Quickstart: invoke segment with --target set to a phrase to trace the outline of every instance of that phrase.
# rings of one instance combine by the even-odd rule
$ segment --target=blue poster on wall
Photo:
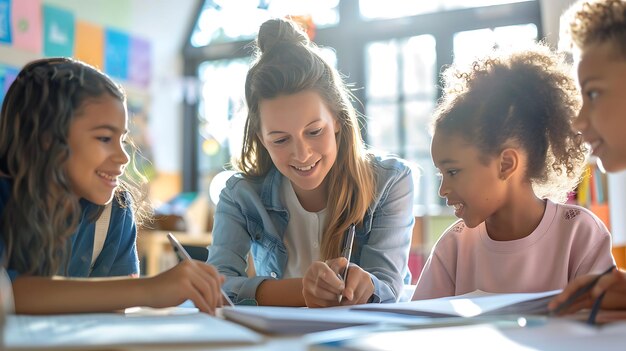
[[[11,21],[10,23],[11,15],[10,11],[11,7],[11,3],[10,0],[0,0],[0,43],[12,43],[11,34]]]
[[[20,71],[16,68],[12,67],[7,67],[5,68],[4,79],[4,85],[2,86],[2,90],[5,94],[7,92],[10,86],[15,80],[19,72]]]
[[[72,56],[73,52],[75,36],[75,20],[72,12],[59,8],[47,5],[43,5],[44,31],[44,56]]]
[[[4,86],[5,67],[2,65],[0,65],[0,86]],[[5,89],[0,89],[0,102],[1,104],[3,100],[6,93],[4,90]]]
[[[127,80],[128,76],[129,53],[130,45],[130,37],[124,33],[110,29],[105,29],[104,68],[105,72],[115,78]]]
[[[0,64],[0,104],[1,104],[8,89],[15,79],[18,73],[18,69],[16,68]]]

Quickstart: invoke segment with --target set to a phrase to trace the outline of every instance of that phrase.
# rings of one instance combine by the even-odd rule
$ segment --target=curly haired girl
[[[488,292],[535,292],[564,288],[569,281],[582,274],[601,271],[612,263],[610,234],[603,223],[589,211],[580,207],[558,203],[578,182],[585,159],[586,150],[579,135],[571,130],[571,125],[580,104],[575,84],[559,57],[542,44],[535,47],[506,55],[496,55],[475,61],[467,71],[450,68],[445,79],[445,94],[434,119],[431,150],[434,163],[442,175],[439,193],[460,219],[446,230],[434,247],[418,283],[413,299],[423,299],[463,294],[479,289]]]

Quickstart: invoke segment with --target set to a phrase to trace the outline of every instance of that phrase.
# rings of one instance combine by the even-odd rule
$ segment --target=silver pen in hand
[[[170,231],[167,236],[175,252],[181,260],[192,260],[192,258],[180,243],[173,235]],[[234,303],[232,301],[224,291],[220,287],[220,291],[224,299],[228,304],[229,306],[234,307]]]
[[[342,273],[341,277],[344,283],[344,290],[347,283],[348,274],[352,251],[355,235],[355,225],[351,224],[349,228],[347,233],[345,234],[342,246],[342,257],[346,258],[347,262],[346,266]],[[339,304],[342,302],[343,294],[339,294],[338,299]]]

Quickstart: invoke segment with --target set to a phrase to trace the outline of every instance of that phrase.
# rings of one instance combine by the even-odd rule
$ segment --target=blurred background
[[[73,56],[99,67],[125,87],[128,92],[132,139],[139,145],[143,156],[134,162],[150,178],[149,193],[158,218],[140,233],[139,244],[144,274],[153,274],[172,265],[176,259],[169,252],[163,231],[171,230],[180,232],[177,236],[201,258],[211,239],[212,215],[220,190],[228,176],[230,157],[239,154],[246,111],[243,87],[252,52],[250,45],[261,23],[270,18],[290,16],[300,23],[345,77],[357,99],[353,104],[361,114],[362,136],[371,148],[395,154],[412,162],[416,177],[415,210],[416,222],[412,244],[411,267],[416,278],[433,242],[455,218],[437,193],[439,182],[429,154],[430,136],[427,128],[440,93],[439,74],[443,67],[454,62],[464,62],[495,48],[525,46],[540,39],[557,48],[560,16],[573,0],[384,0],[0,0],[0,99],[24,63],[42,56]],[[626,206],[626,175],[602,175],[591,161],[587,176],[571,200],[593,209],[615,233],[626,233],[624,218],[615,214]],[[622,264],[626,237],[614,236],[616,259]]]

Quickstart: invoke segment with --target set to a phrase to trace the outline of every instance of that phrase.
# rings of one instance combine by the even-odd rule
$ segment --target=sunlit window
[[[461,64],[467,64],[473,61],[477,57],[482,56],[495,49],[509,49],[524,48],[537,41],[538,32],[535,24],[526,24],[524,25],[518,25],[501,27],[497,27],[493,29],[488,28],[470,31],[461,32],[454,34],[454,62]]]
[[[371,42],[366,47],[366,114],[368,123],[367,136],[368,142],[372,148],[395,154],[415,162],[428,170],[427,178],[434,173],[429,166],[431,164],[429,151],[430,139],[427,127],[435,105],[437,72],[436,67],[436,48],[434,36],[422,35],[404,39],[394,39],[387,41]],[[433,184],[427,181],[416,184],[417,204],[437,203],[436,195],[432,189],[422,188],[419,184]]]
[[[359,0],[360,11],[361,15],[364,19],[372,19],[395,18],[455,9],[480,7],[528,1],[532,0],[431,0],[425,1],[387,0],[383,1],[377,0]]]
[[[206,0],[191,37],[191,45],[195,47],[205,46],[211,43],[227,42],[240,40],[253,39],[262,23],[271,18],[290,16],[297,16],[311,20],[317,28],[321,28],[334,25],[339,22],[337,7],[340,0]]]
[[[198,75],[201,82],[201,96],[198,112],[199,153],[199,177],[203,190],[208,185],[204,180],[214,172],[223,169],[224,164],[229,162],[233,150],[240,150],[242,138],[245,99],[244,94],[244,84],[247,71],[249,66],[248,59],[235,59],[231,60],[220,60],[205,62],[199,66]]]

